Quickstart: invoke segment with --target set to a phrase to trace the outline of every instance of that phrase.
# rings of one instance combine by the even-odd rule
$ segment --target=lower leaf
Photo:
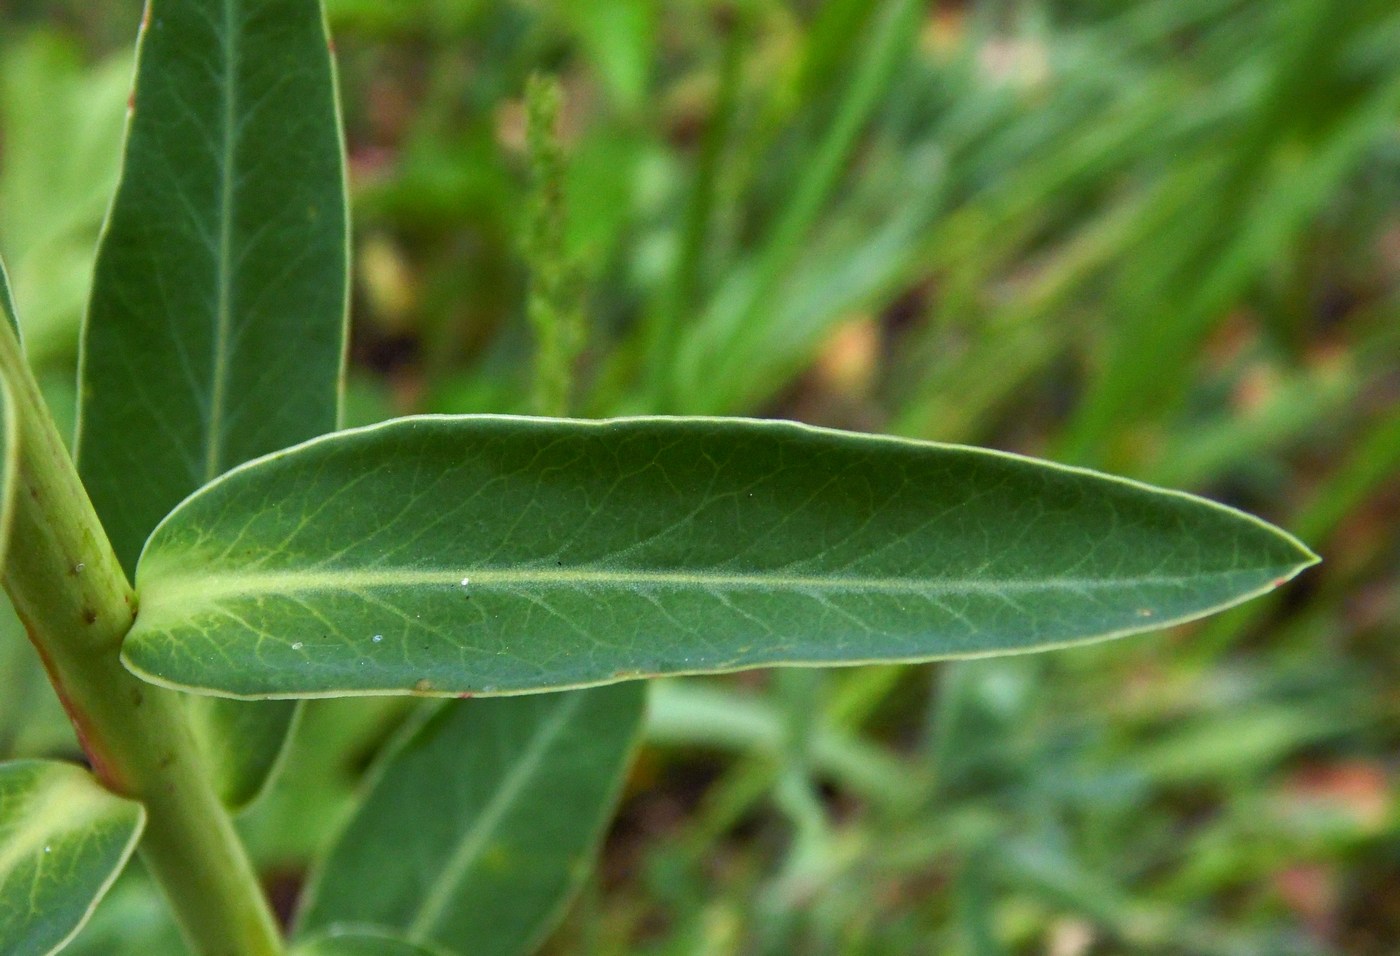
[[[236,813],[245,809],[267,788],[286,749],[300,706],[298,701],[244,701],[221,698],[191,696],[186,699],[192,727],[206,753],[208,766],[216,777],[215,786],[225,806]]]
[[[0,765],[0,948],[6,956],[45,956],[62,948],[78,931],[131,855],[144,825],[145,811],[139,803],[115,796],[100,786],[88,772],[76,766],[52,761],[17,761]]]
[[[436,711],[382,761],[368,796],[313,879],[299,927],[306,932],[352,922],[391,927],[415,943],[432,943],[477,956],[519,956],[540,942],[591,867],[596,847],[615,803],[641,725],[647,685],[635,683],[582,691],[447,704]]]
[[[440,950],[421,946],[400,938],[371,930],[358,931],[351,929],[332,933],[295,946],[288,956],[447,956]]]

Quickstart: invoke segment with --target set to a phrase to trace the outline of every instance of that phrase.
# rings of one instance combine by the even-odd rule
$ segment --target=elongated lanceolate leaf
[[[80,928],[130,856],[144,824],[144,809],[140,804],[108,793],[83,768],[50,761],[18,761],[0,765],[0,952],[7,956],[44,956],[61,948]]]
[[[417,943],[431,943],[474,956],[513,956],[534,951],[588,871],[619,791],[643,718],[646,685],[634,683],[593,690],[446,704],[383,760],[366,799],[313,880],[301,926],[306,931],[358,921],[388,927]]]
[[[636,419],[599,422],[474,416],[407,419],[323,438],[234,470],[185,502],[154,533],[137,571],[142,610],[123,650],[129,666],[158,683],[221,694],[309,696],[354,693],[508,693],[596,684],[647,675],[731,670],[766,665],[906,661],[1034,650],[1137,632],[1200,616],[1270,589],[1316,559],[1294,539],[1247,515],[1192,497],[1005,454],[770,422],[727,419]]]
[[[149,532],[177,502],[231,466],[335,429],[342,372],[347,291],[347,233],[342,150],[333,68],[318,0],[150,0],[140,43],[135,93],[120,185],[101,243],[83,345],[79,468],[122,564],[130,571]],[[196,715],[228,801],[237,806],[250,800],[270,772],[294,713],[290,704],[249,708],[215,703]]]
[[[360,932],[350,930],[336,932],[293,946],[289,956],[445,956],[441,950],[416,945],[401,938],[369,931]]]

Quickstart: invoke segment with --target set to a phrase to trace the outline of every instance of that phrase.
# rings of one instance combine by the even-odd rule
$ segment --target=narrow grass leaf
[[[384,759],[366,799],[314,878],[301,924],[308,931],[356,921],[394,928],[415,943],[431,943],[476,956],[507,956],[534,951],[585,877],[617,799],[645,710],[645,685],[634,683],[590,690],[446,704]]]
[[[9,392],[9,384],[0,377],[0,575],[4,571],[8,550],[9,531],[11,524],[13,495],[18,468],[19,453],[18,442],[19,432],[16,408]],[[16,312],[3,261],[0,261],[0,308],[18,344],[20,333]],[[0,328],[0,335],[9,334]]]
[[[649,675],[726,671],[780,664],[823,665],[961,657],[1037,650],[1153,629],[1200,616],[1270,590],[1316,560],[1298,541],[1256,519],[1201,499],[1080,470],[984,450],[825,430],[789,423],[731,419],[624,419],[596,422],[488,416],[410,418],[321,438],[234,470],[187,500],[154,532],[137,572],[142,611],[123,649],[128,666],[159,684],[233,696],[315,696],[363,693],[514,693],[609,683]]]
[[[130,572],[148,534],[176,502],[230,467],[336,428],[343,360],[347,290],[347,231],[343,157],[332,61],[318,0],[154,0],[147,6],[121,180],[100,247],[83,342],[78,463],[85,483],[123,564]],[[255,795],[270,772],[295,712],[290,704],[248,708],[218,703],[201,709],[199,722],[230,805],[241,806]]]
[[[132,853],[145,821],[144,808],[138,803],[110,794],[82,768],[57,762],[25,760],[0,765],[0,947],[7,956],[41,956],[58,951],[77,933]]]
[[[8,556],[9,535],[11,524],[13,496],[18,465],[18,431],[15,407],[10,397],[8,387],[4,380],[0,378],[0,574],[3,574]]]
[[[4,263],[0,260],[0,311],[18,339],[22,334],[18,322],[18,314],[14,302],[9,279]]]

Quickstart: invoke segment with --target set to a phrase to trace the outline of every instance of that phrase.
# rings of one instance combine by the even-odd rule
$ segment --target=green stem
[[[142,801],[148,809],[148,824],[140,847],[145,862],[164,890],[193,948],[203,956],[275,956],[283,951],[280,934],[243,847],[217,795],[178,694],[140,682],[118,660],[122,641],[137,615],[136,600],[26,364],[12,329],[0,322],[0,376],[7,382],[18,413],[20,461],[11,534],[12,556],[4,570],[4,584],[75,727],[96,774],[113,791]]]

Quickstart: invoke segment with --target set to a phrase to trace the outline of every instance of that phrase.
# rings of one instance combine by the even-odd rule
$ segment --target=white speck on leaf
[[[384,635],[378,634],[372,636],[372,641],[376,643],[382,642]]]
[[[293,650],[301,650],[304,646],[303,642],[296,642],[291,645]]]

